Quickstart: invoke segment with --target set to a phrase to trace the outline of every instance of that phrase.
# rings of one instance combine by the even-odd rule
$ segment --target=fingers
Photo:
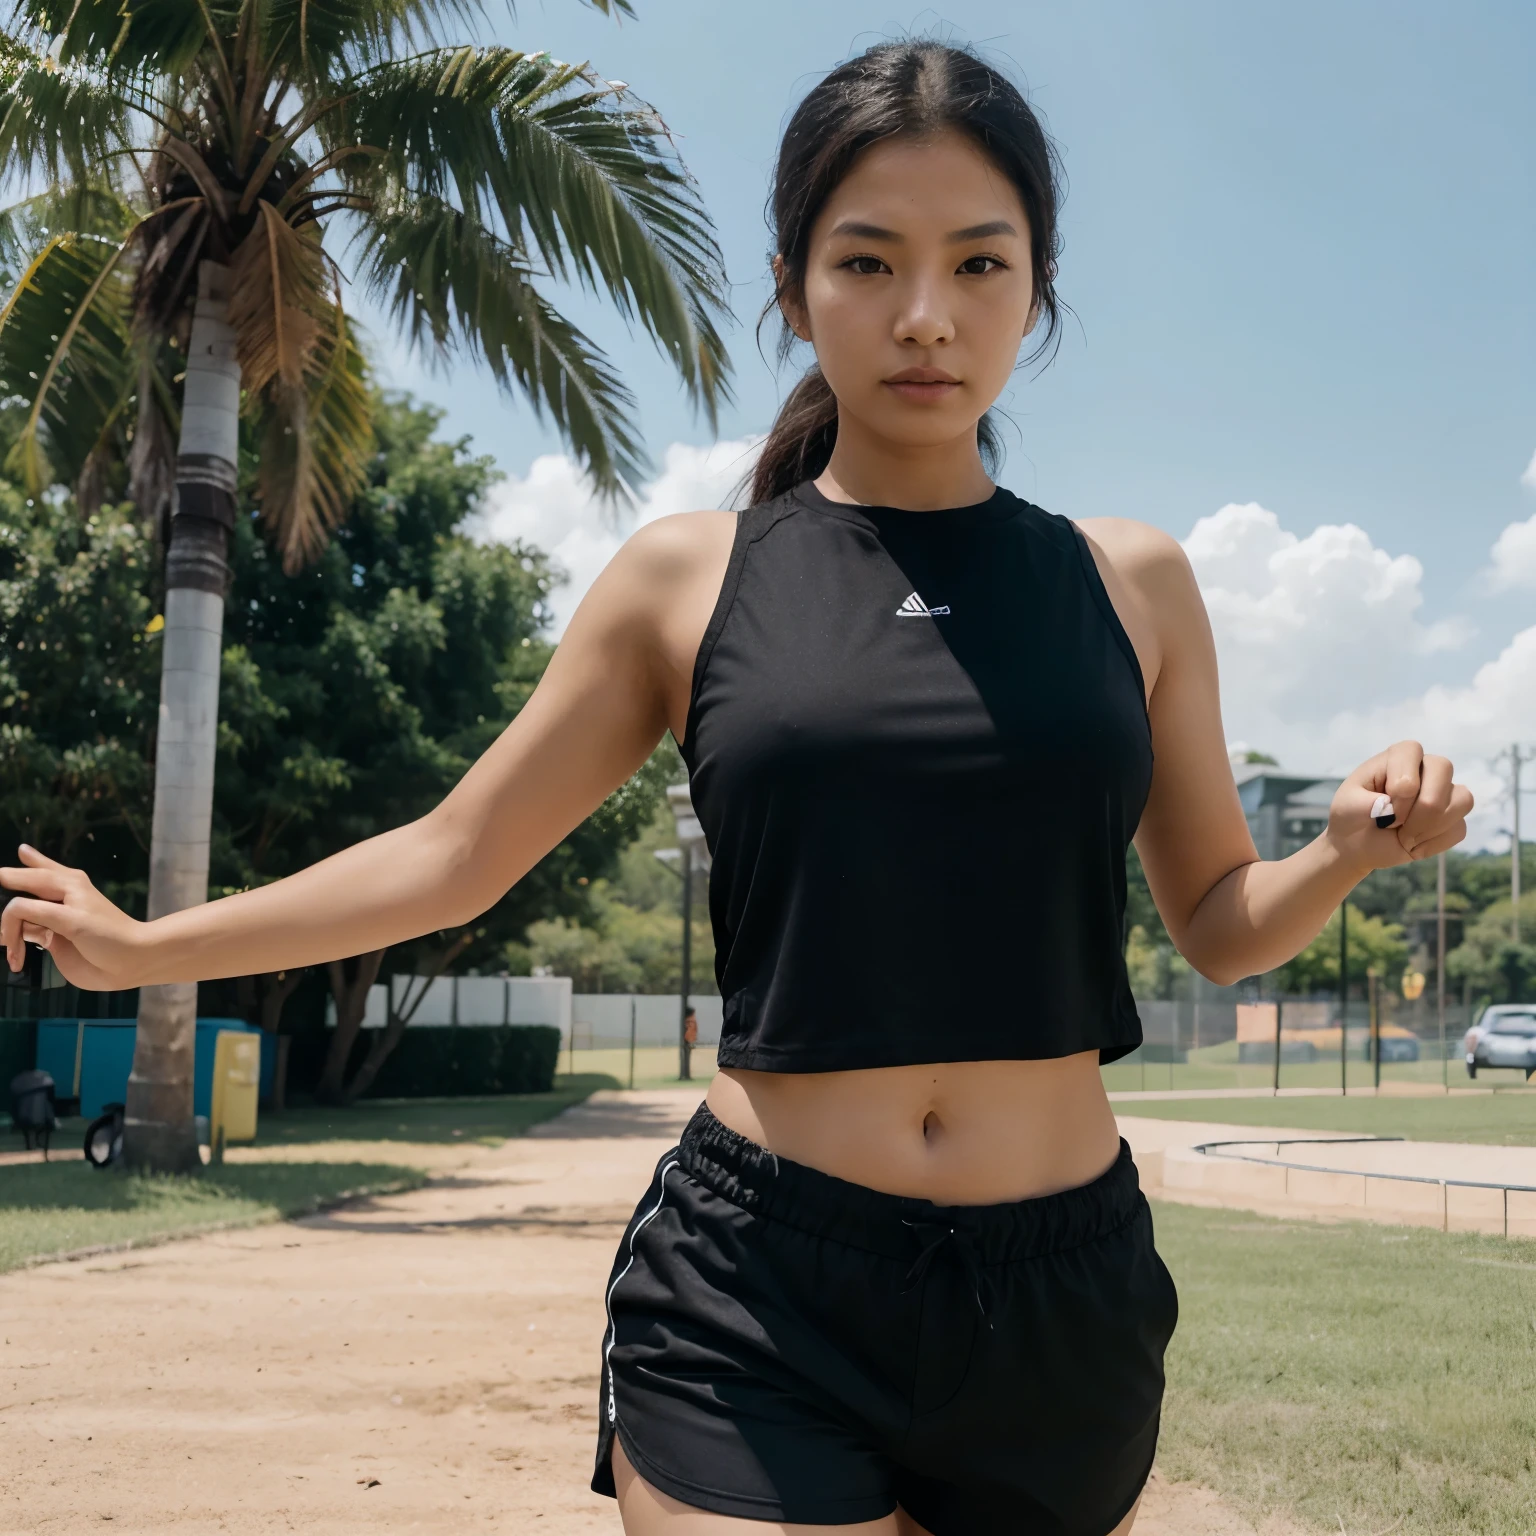
[[[0,868],[0,885],[12,890],[23,891],[32,895],[55,901],[62,901],[75,872],[62,865],[52,868]]]
[[[1396,830],[1399,843],[1411,858],[1417,859],[1433,855],[1459,843],[1466,836],[1466,819],[1475,805],[1472,793],[1467,787],[1452,781],[1453,766],[1444,758],[1426,757],[1424,761],[1424,785],[1411,819]]]
[[[1410,860],[1417,861],[1432,857],[1446,851],[1460,843],[1466,836],[1465,822],[1458,820],[1445,830],[1426,840],[1416,843],[1409,852]]]
[[[1422,745],[1410,739],[1393,744],[1384,755],[1382,791],[1391,798],[1396,814],[1396,827],[1403,828],[1412,813],[1422,790],[1422,776],[1425,760]]]
[[[29,897],[12,897],[0,915],[0,940],[4,946],[8,965],[13,972],[21,970],[24,960],[25,942],[41,942],[41,935],[61,932],[73,938],[78,914],[62,904]]]
[[[1421,775],[1416,802],[1408,812],[1398,807],[1397,825],[1404,829],[1417,827],[1427,831],[1433,829],[1447,815],[1453,789],[1453,768],[1448,758],[1426,755],[1422,758]]]

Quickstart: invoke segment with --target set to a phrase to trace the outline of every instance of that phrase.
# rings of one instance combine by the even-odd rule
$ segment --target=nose
[[[899,343],[926,347],[945,344],[954,339],[955,325],[941,297],[937,284],[918,277],[906,286],[896,318],[894,329],[895,338]]]

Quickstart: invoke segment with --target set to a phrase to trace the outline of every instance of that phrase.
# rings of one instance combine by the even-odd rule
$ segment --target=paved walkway
[[[614,1505],[589,1493],[604,1282],[623,1225],[661,1156],[697,1102],[697,1093],[601,1094],[523,1139],[463,1153],[425,1188],[301,1220],[0,1276],[0,1533],[263,1533],[303,1530],[307,1536],[495,1531],[566,1536],[619,1531]],[[1154,1480],[1136,1536],[1253,1536],[1253,1528],[1208,1492]],[[1268,1524],[1262,1536],[1295,1536],[1283,1523]]]

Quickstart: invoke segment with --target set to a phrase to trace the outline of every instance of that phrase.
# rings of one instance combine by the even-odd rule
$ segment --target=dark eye
[[[883,262],[878,258],[866,255],[852,256],[842,264],[859,275],[877,275],[883,271],[888,270]]]
[[[962,262],[958,270],[967,275],[985,275],[994,268],[1002,269],[1005,264],[995,257],[983,255],[977,255]]]

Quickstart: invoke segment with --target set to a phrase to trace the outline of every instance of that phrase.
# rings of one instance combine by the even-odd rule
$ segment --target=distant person
[[[638,1205],[608,1284],[595,1489],[617,1495],[629,1536],[754,1536],[826,1527],[877,1536],[1108,1536],[1129,1531],[1153,1459],[1176,1296],[1098,1071],[1142,1039],[1119,945],[1132,835],[1168,931],[1194,967],[1219,984],[1276,969],[1307,945],[1362,876],[1459,843],[1472,801],[1447,760],[1400,741],[1348,775],[1315,842],[1277,863],[1258,860],[1227,761],[1211,632],[1190,567],[1174,538],[1127,518],[1066,520],[997,487],[993,406],[1032,337],[1045,347],[1057,325],[1057,155],[1019,90],[975,55],[931,41],[876,45],[815,85],[788,123],[772,193],[777,311],[818,362],[790,393],[755,464],[748,510],[665,516],[634,534],[582,602],[532,699],[435,812],[275,883],[140,925],[51,858],[25,849],[1,930],[14,968],[26,939],[45,940],[69,982],[114,989],[312,965],[474,920],[634,772],[671,727],[714,860],[710,900],[724,1021],[709,1095]],[[1381,657],[1340,656],[1365,677]]]
[[[690,1006],[684,1015],[683,1032],[683,1040],[690,1048],[696,1044],[698,1036],[698,1027],[696,1010]]]

